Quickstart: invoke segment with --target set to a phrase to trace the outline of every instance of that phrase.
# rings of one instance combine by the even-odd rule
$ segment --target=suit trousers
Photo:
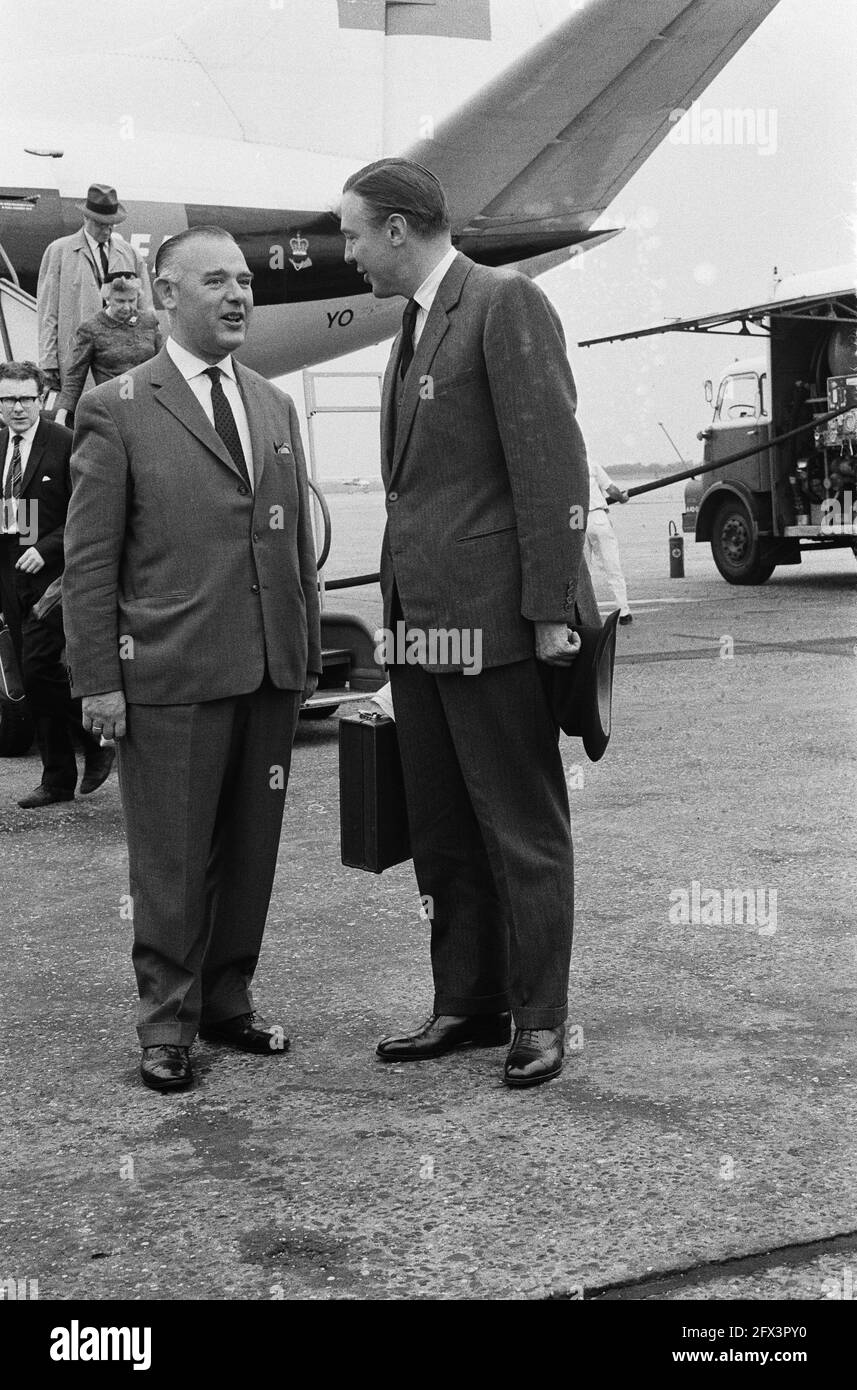
[[[253,693],[200,703],[172,706],[128,704],[126,737],[117,743],[119,779],[127,832],[134,933],[132,956],[140,999],[137,1030],[142,1045],[192,1043],[200,1025],[219,1022],[253,1010],[250,986],[258,960],[275,874],[293,740],[302,693],[277,689],[267,677]]]
[[[14,566],[21,553],[17,538],[0,537],[0,604],[6,617],[19,661],[29,711],[34,721],[37,740],[43,764],[42,785],[56,791],[74,791],[77,781],[75,741],[81,741],[85,754],[97,751],[101,744],[84,730],[81,721],[81,701],[72,697],[64,659],[64,637],[60,605],[55,607],[43,622],[32,616],[31,607],[40,593]]]
[[[567,793],[557,734],[535,657],[472,674],[431,675],[416,665],[389,668],[404,777],[413,855],[420,894],[430,896],[431,953],[436,1014],[473,1015],[512,1010],[516,1027],[553,1028],[565,1022],[573,926],[573,853]]]

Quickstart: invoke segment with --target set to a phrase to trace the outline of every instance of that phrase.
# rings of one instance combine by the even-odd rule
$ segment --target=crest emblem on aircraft
[[[309,241],[298,231],[295,236],[290,239],[290,244],[292,255],[290,262],[294,269],[298,271],[311,267],[313,263],[308,254],[309,246]]]

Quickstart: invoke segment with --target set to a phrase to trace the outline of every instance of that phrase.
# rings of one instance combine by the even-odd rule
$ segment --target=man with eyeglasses
[[[72,440],[70,430],[40,417],[45,388],[44,375],[33,362],[0,363],[0,461],[2,465],[2,505],[0,509],[0,602],[21,667],[28,705],[33,716],[43,769],[40,785],[17,803],[24,809],[37,809],[74,799],[78,774],[74,741],[75,735],[83,742],[85,762],[81,793],[91,793],[105,781],[112,766],[115,752],[82,728],[80,701],[72,698],[63,656],[64,638],[60,608],[54,608],[42,622],[32,612],[33,606],[63,570],[63,535],[70,494],[69,464]]]

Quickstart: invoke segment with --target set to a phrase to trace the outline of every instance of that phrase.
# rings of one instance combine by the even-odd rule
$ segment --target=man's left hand
[[[23,573],[32,574],[36,574],[44,567],[45,561],[41,555],[35,547],[29,547],[21,556],[16,563],[15,568]]]
[[[578,634],[570,631],[565,622],[535,622],[535,652],[536,658],[549,664],[562,666],[570,664],[576,657],[581,648],[581,640]]]
[[[307,682],[304,688],[302,696],[302,702],[306,702],[315,692],[319,683],[319,677],[316,675],[311,675],[307,677]]]

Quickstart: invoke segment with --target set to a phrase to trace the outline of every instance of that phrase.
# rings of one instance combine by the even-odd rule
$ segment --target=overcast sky
[[[857,196],[857,106],[854,100],[854,67],[857,50],[857,3],[853,0],[782,0],[702,96],[694,143],[666,139],[614,204],[606,221],[622,220],[628,228],[602,247],[542,277],[541,284],[562,313],[580,397],[580,418],[590,452],[603,463],[677,460],[657,423],[662,420],[686,459],[701,456],[695,433],[710,418],[701,383],[748,349],[738,338],[695,339],[675,334],[633,344],[578,349],[579,339],[762,301],[771,296],[775,264],[783,276],[854,261]],[[756,144],[728,143],[728,113],[753,111]],[[340,360],[343,367],[382,368],[389,351],[387,345]],[[714,131],[721,121],[725,142],[701,144],[702,133]],[[302,404],[301,377],[282,382]]]

